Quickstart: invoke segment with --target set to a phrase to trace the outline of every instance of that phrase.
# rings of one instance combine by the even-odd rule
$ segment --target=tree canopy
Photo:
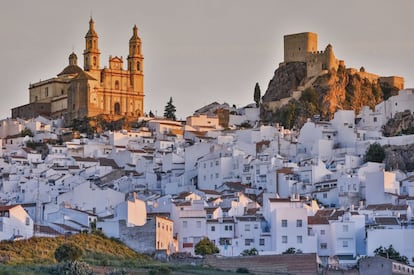
[[[212,254],[219,253],[219,250],[214,243],[207,238],[203,238],[202,240],[195,245],[195,254],[198,255],[208,255]]]
[[[71,243],[64,243],[55,250],[54,254],[55,258],[58,262],[67,261],[74,261],[79,259],[83,254],[83,252],[81,248],[75,244]]]
[[[391,245],[387,248],[381,246],[374,250],[374,254],[377,256],[379,256],[391,259],[408,265],[409,263],[408,259],[406,256],[400,255],[400,253],[394,249],[392,245]]]
[[[261,92],[260,88],[259,83],[256,82],[254,90],[254,100],[256,104],[256,107],[259,107],[261,98]]]
[[[364,162],[375,162],[382,163],[385,157],[385,151],[383,147],[378,143],[372,143],[368,148],[365,154],[364,160],[366,161]]]
[[[176,120],[175,111],[176,113],[176,108],[173,104],[173,100],[171,96],[165,107],[164,112],[164,116],[165,118],[170,119],[175,121]]]

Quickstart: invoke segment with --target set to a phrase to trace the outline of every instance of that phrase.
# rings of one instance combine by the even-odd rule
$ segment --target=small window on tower
[[[140,66],[140,62],[137,62],[137,70],[140,71],[141,70]]]
[[[95,67],[97,63],[97,59],[94,55],[93,60],[93,64]]]
[[[119,90],[119,82],[117,79],[115,82],[115,89],[118,90]]]

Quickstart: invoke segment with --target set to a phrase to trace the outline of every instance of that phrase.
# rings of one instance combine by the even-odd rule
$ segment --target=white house
[[[317,241],[316,237],[308,232],[308,211],[304,206],[303,202],[296,197],[292,198],[276,198],[269,194],[263,197],[263,213],[265,218],[270,224],[270,229],[272,240],[271,251],[273,251],[277,254],[281,254],[291,247],[306,253],[315,253],[317,250]]]
[[[34,233],[34,223],[32,219],[29,215],[21,205],[11,205],[9,206],[0,206],[0,240],[4,240],[27,239],[32,237]]]

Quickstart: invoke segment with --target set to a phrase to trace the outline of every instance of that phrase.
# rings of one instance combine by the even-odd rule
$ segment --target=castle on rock
[[[76,119],[81,119],[87,117],[103,116],[107,119],[114,120],[124,117],[133,119],[143,115],[144,108],[143,65],[142,45],[136,25],[133,29],[132,36],[129,41],[129,54],[127,58],[127,69],[123,69],[124,61],[122,57],[110,56],[108,66],[101,68],[99,43],[99,39],[92,17],[89,22],[89,29],[85,36],[85,48],[83,52],[84,62],[83,69],[78,66],[78,59],[76,54],[72,52],[69,56],[69,64],[55,77],[29,85],[30,103],[12,109],[12,117],[27,119],[41,115],[53,118],[64,118],[67,124]]]

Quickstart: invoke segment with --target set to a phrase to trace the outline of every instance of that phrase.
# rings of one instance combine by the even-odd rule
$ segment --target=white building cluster
[[[98,228],[108,236],[119,238],[139,252],[152,253],[160,251],[194,253],[195,245],[206,236],[215,243],[223,256],[236,256],[254,248],[261,254],[280,254],[290,249],[305,253],[317,253],[324,265],[353,265],[361,255],[372,255],[377,247],[391,245],[414,264],[414,232],[413,219],[414,197],[414,174],[404,171],[386,171],[381,163],[363,163],[363,157],[369,145],[375,142],[392,145],[414,144],[414,136],[383,137],[380,128],[397,113],[407,110],[414,111],[414,93],[408,89],[380,104],[372,111],[365,107],[357,117],[353,111],[338,111],[332,120],[325,122],[309,119],[299,132],[278,126],[255,126],[244,130],[236,127],[222,128],[217,117],[201,114],[188,118],[185,124],[167,120],[145,118],[145,127],[132,131],[106,132],[91,138],[81,136],[67,140],[68,130],[60,127],[63,123],[39,117],[29,121],[7,119],[0,121],[1,158],[0,163],[0,239],[28,238],[32,236],[54,236]],[[244,112],[243,117],[252,125],[258,125],[258,110],[253,108]],[[33,137],[20,135],[26,128],[31,130]],[[230,121],[244,120],[233,116]]]

